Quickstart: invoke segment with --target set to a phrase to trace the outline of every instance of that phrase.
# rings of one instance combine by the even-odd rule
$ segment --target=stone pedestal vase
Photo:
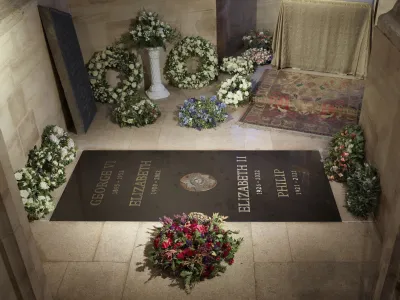
[[[151,87],[145,92],[150,99],[155,100],[167,98],[170,94],[163,84],[162,84],[160,68],[160,52],[161,48],[147,48],[148,53],[149,53],[151,73]]]

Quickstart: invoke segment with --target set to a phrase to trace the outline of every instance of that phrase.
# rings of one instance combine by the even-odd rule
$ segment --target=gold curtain
[[[369,57],[372,13],[371,4],[355,2],[313,0],[283,0],[281,6],[273,42],[274,58],[272,64],[278,68],[298,68],[304,70],[353,75],[359,77],[364,77],[367,73],[367,66]]]

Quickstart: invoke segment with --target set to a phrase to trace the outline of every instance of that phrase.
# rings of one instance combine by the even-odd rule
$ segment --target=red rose
[[[172,240],[169,238],[162,243],[162,248],[165,249],[169,247],[172,243]]]
[[[177,242],[176,245],[177,248],[179,248],[184,244],[181,242]]]
[[[187,248],[182,251],[186,256],[192,256],[196,253],[192,250],[193,249]]]
[[[226,250],[223,252],[223,256],[224,258],[228,256],[230,252],[230,250]]]
[[[228,263],[230,265],[232,265],[234,263],[234,259],[233,258],[229,260]]]
[[[210,271],[213,271],[214,270],[214,266],[212,264],[209,268]]]
[[[222,243],[218,242],[215,244],[219,247],[222,245],[220,244]]]
[[[188,227],[184,227],[183,230],[184,233],[190,233],[190,229]]]
[[[188,240],[191,240],[192,239],[192,235],[187,233],[186,235],[185,235]]]
[[[216,260],[219,261],[222,259],[220,257],[216,257]]]
[[[196,226],[196,230],[197,230],[201,233],[205,233],[207,230],[205,226],[203,225],[198,225]]]
[[[174,235],[173,232],[168,232],[167,235],[168,238],[173,238]]]
[[[211,249],[213,245],[211,244],[213,243],[210,242],[206,243],[206,245],[207,249]]]
[[[154,248],[158,248],[159,246],[160,239],[158,236],[154,241],[153,243],[154,247]]]
[[[181,260],[182,260],[186,257],[185,256],[183,252],[179,252],[181,253],[178,253],[176,257]]]

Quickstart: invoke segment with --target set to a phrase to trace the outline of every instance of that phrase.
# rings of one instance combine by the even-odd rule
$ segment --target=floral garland
[[[95,53],[88,63],[87,67],[90,79],[90,83],[96,100],[102,103],[114,103],[136,93],[143,79],[142,65],[137,59],[136,55],[118,46],[114,45],[108,47],[103,51]],[[119,72],[122,80],[114,88],[109,85],[106,78],[106,74],[108,69],[113,69]]]
[[[164,271],[166,271],[175,277],[181,277],[185,286],[185,290],[189,293],[194,284],[206,278],[213,278],[226,270],[226,264],[232,265],[234,262],[234,256],[243,240],[242,238],[234,239],[233,234],[239,233],[232,231],[223,229],[225,217],[215,214],[211,217],[205,216],[198,213],[188,214],[175,215],[173,219],[165,217],[161,220],[162,224],[160,228],[155,227],[154,233],[155,237],[152,241],[153,250],[150,255],[149,260],[157,267]]]
[[[272,51],[272,43],[273,37],[269,30],[263,30],[259,31],[250,31],[248,35],[244,36],[242,39],[247,49],[252,48],[261,48],[265,49],[269,51]]]
[[[241,75],[246,76],[254,72],[254,66],[252,61],[247,58],[240,56],[236,57],[231,57],[223,58],[223,61],[221,67],[220,65],[220,70],[225,73],[227,73],[233,75],[237,74]]]
[[[249,100],[250,96],[251,89],[252,83],[245,77],[237,74],[221,83],[221,87],[218,92],[218,96],[219,100],[229,105],[233,105],[236,107],[240,104],[244,102]]]
[[[223,122],[227,119],[228,115],[226,111],[226,104],[218,100],[216,96],[208,98],[201,96],[200,99],[192,98],[185,100],[184,104],[180,106],[178,114],[179,120],[179,126],[184,127],[195,128],[199,130],[206,128],[212,128],[216,127],[219,123]]]
[[[134,96],[129,98],[128,97],[125,101],[121,101],[118,105],[113,111],[113,115],[116,122],[121,127],[132,127],[134,126],[139,127],[154,123],[157,120],[161,113],[157,105],[151,101],[145,98],[138,96]]]
[[[254,64],[259,65],[265,65],[271,63],[273,56],[270,51],[262,48],[250,48],[244,52],[242,56],[253,62]]]
[[[40,148],[35,146],[29,153],[26,167],[18,171],[14,174],[18,184],[22,201],[28,214],[28,220],[34,220],[39,219],[51,212],[54,208],[52,197],[50,193],[66,181],[66,176],[65,167],[75,159],[77,150],[74,142],[63,129],[57,126],[51,125],[45,128],[42,137],[42,144]]]
[[[144,11],[139,12],[137,17],[132,23],[130,28],[130,32],[133,42],[137,47],[142,48],[147,48],[162,47],[165,49],[167,43],[172,41],[179,36],[176,30],[169,25],[161,21],[157,13]]]
[[[217,77],[218,73],[218,59],[213,45],[206,40],[200,37],[187,37],[182,40],[172,49],[167,58],[166,64],[164,71],[165,76],[171,85],[179,88],[192,89],[198,89],[209,85],[211,81]],[[192,57],[196,57],[200,60],[198,69],[195,73],[191,74],[188,71],[185,65],[186,61]]]

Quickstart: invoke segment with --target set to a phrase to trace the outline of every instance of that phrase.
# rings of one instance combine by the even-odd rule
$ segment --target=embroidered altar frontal
[[[319,151],[85,151],[84,150],[51,219],[53,221],[157,221],[159,217],[181,213],[200,212],[210,215],[215,212],[228,216],[228,221],[284,221],[288,222],[315,221],[324,222],[341,221],[340,216],[328,181],[325,175]]]

